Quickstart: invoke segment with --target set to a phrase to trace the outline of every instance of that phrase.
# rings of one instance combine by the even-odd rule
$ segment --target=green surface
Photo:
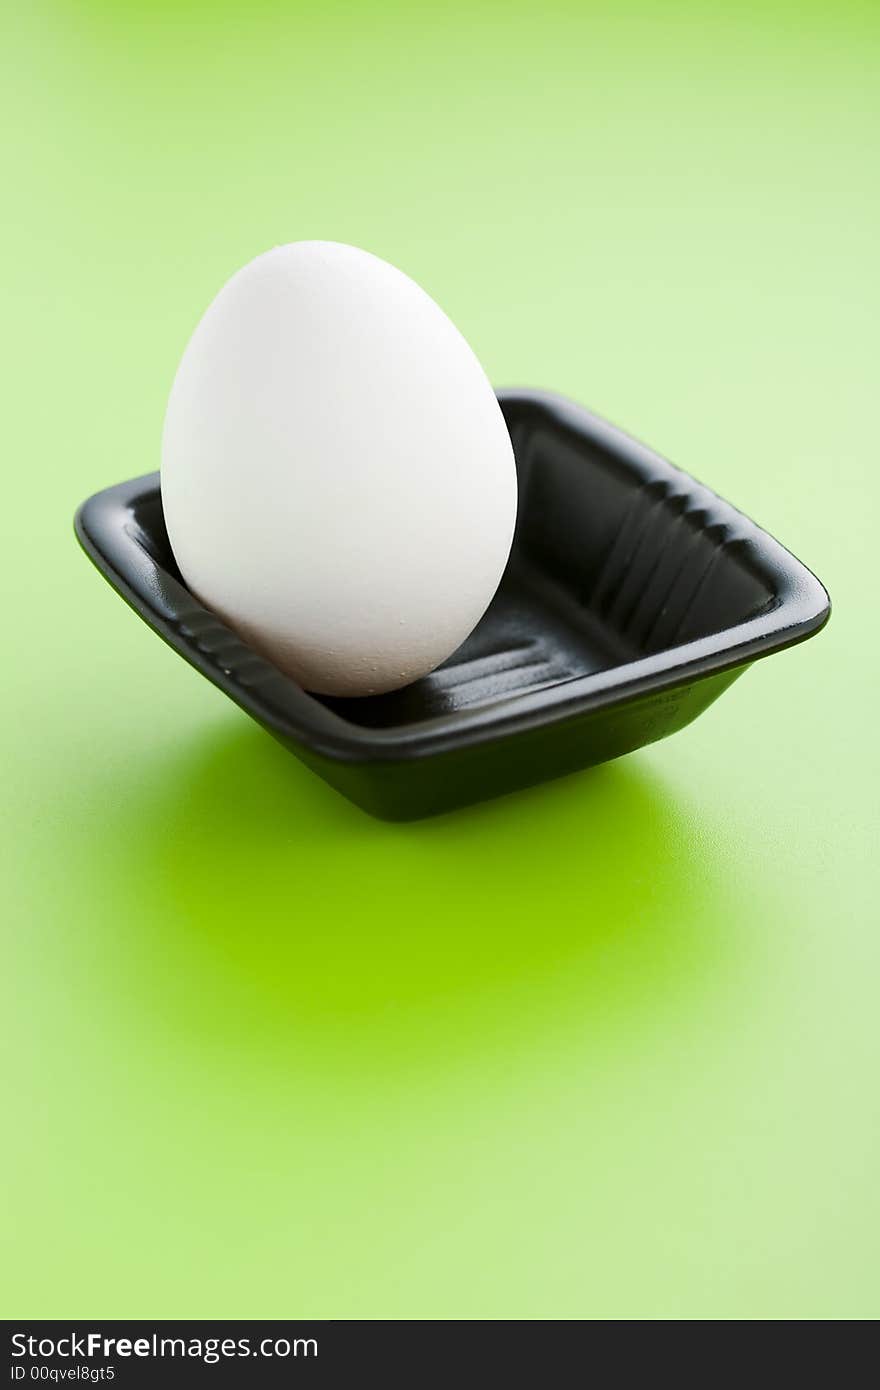
[[[3,831],[8,1124],[2,1148],[3,1310],[7,1316],[864,1317],[880,1315],[876,688],[879,24],[877,6],[462,6],[120,5],[43,2],[6,8],[2,19],[4,507]],[[241,263],[275,243],[311,236],[353,241],[402,266],[448,310],[498,383],[553,387],[634,431],[764,523],[822,576],[836,609],[818,639],[756,667],[689,731],[614,765],[433,822],[400,827],[371,821],[321,784],[145,629],[77,551],[70,524],[76,502],[101,486],[155,468],[165,398],[187,336],[212,295]]]

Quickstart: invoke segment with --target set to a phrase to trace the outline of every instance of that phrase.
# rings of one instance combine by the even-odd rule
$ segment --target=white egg
[[[184,353],[170,395],[163,436],[161,490],[169,539],[182,576],[195,594],[259,650],[310,692],[360,696],[395,689],[433,670],[467,638],[494,595],[509,555],[516,513],[516,475],[510,438],[493,390],[469,345],[433,300],[402,272],[367,252],[334,242],[300,242],[276,248],[246,265],[226,284],[205,313]]]

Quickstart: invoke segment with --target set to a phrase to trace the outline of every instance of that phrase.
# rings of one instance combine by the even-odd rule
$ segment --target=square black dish
[[[822,627],[831,611],[828,596],[818,579],[776,541],[712,492],[613,426],[557,396],[512,390],[498,395],[514,444],[519,483],[519,515],[511,558],[497,595],[473,634],[435,673],[398,692],[360,700],[310,696],[242,641],[189,593],[175,564],[164,528],[158,473],[107,488],[82,504],[74,521],[80,543],[111,584],[155,631],[320,776],[366,810],[387,819],[413,819],[493,796],[619,756],[683,728],[713,702],[752,661],[809,637]]]

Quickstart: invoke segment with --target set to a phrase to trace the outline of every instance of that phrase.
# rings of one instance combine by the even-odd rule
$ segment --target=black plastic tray
[[[492,796],[613,758],[679,730],[701,713],[754,660],[818,632],[830,613],[829,597],[820,582],[774,539],[703,486],[607,422],[558,397],[540,392],[504,391],[498,396],[512,436],[519,478],[519,516],[510,563],[495,599],[473,634],[440,669],[399,692],[357,700],[311,696],[254,651],[194,598],[182,582],[166,537],[157,473],[98,492],[79,508],[74,526],[82,546],[111,584],[168,643],[323,778],[372,814],[391,819],[415,818]]]

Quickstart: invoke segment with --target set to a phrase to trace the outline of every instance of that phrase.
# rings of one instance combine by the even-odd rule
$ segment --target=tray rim
[[[700,491],[724,520],[737,523],[740,540],[750,541],[776,587],[777,601],[758,616],[715,633],[538,691],[514,694],[497,703],[436,716],[405,726],[376,729],[354,724],[322,704],[245,643],[127,534],[124,517],[137,500],[160,490],[158,471],[110,486],[90,496],[78,507],[73,524],[81,547],[111,585],[158,635],[265,727],[308,750],[344,761],[389,761],[426,756],[496,740],[658,694],[736,668],[808,639],[825,625],[832,609],[828,592],[816,576],[771,535],[700,482],[616,426],[565,398],[547,391],[507,388],[497,392],[500,404],[538,409],[552,426],[626,459],[660,479]],[[253,678],[243,682],[186,632],[187,622],[203,616],[215,630],[228,633],[229,643],[247,655]]]

